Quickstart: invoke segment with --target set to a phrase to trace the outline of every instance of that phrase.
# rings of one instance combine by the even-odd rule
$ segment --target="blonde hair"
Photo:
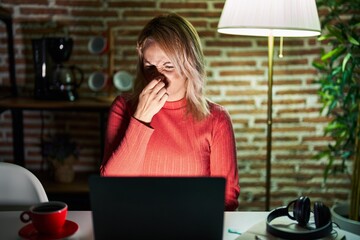
[[[206,77],[204,58],[200,40],[197,32],[191,23],[182,17],[174,13],[165,15],[161,15],[150,20],[139,34],[137,44],[138,56],[137,71],[132,101],[134,107],[136,107],[138,99],[140,93],[147,83],[144,76],[143,57],[143,51],[151,41],[155,41],[161,48],[169,58],[172,63],[179,73],[185,75],[187,86],[186,92],[187,106],[187,112],[191,114],[197,119],[201,119],[205,117],[209,114],[209,107],[206,99],[204,95],[204,89]]]

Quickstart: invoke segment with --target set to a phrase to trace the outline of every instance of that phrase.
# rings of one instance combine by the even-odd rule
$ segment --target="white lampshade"
[[[307,37],[320,35],[321,31],[320,23],[316,6],[315,0],[226,0],[218,26],[218,32],[228,34],[240,35],[257,36],[292,37]]]

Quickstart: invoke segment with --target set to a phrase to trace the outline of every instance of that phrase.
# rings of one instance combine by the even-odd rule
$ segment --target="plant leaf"
[[[347,54],[343,60],[342,65],[342,71],[344,72],[346,65],[348,61],[351,57],[352,56],[351,53],[347,53]]]
[[[336,48],[327,53],[321,57],[321,60],[324,61],[334,56],[336,56],[340,54],[341,52],[345,50],[345,46],[340,46]]]
[[[326,35],[322,35],[318,37],[318,41],[323,41],[328,39],[332,37],[334,35],[330,34],[324,34]]]
[[[321,70],[326,70],[326,65],[322,62],[318,62],[314,61],[312,64],[316,69]]]
[[[353,44],[358,46],[359,44],[359,42],[350,35],[348,33],[347,35],[349,42]]]

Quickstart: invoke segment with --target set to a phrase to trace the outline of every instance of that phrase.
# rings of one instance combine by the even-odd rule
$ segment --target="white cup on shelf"
[[[134,80],[134,78],[131,74],[126,71],[118,71],[114,74],[113,79],[113,83],[116,89],[122,92],[128,91],[132,89]]]
[[[91,90],[96,92],[100,91],[105,88],[105,87],[107,84],[109,78],[107,73],[100,71],[95,71],[89,75],[88,81],[88,85]]]

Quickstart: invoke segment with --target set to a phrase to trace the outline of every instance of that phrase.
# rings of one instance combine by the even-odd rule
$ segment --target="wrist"
[[[133,114],[133,118],[140,122],[141,123],[149,127],[151,127],[151,126],[150,123],[151,125],[151,120],[149,121],[145,121],[141,119],[140,119],[134,115]]]

